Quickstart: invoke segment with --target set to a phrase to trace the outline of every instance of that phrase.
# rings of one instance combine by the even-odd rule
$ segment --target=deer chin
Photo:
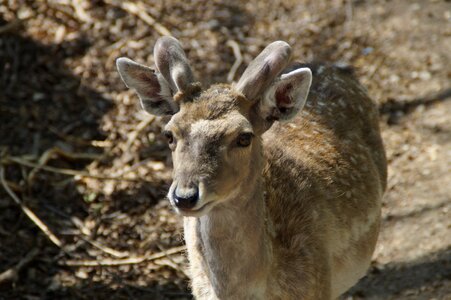
[[[201,217],[205,215],[214,207],[215,203],[215,201],[210,201],[200,206],[199,208],[185,209],[180,208],[173,206],[176,212],[180,215],[187,217]]]

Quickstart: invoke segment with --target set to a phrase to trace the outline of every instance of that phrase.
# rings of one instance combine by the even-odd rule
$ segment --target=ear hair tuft
[[[179,91],[173,96],[174,102],[178,103],[186,101],[192,101],[201,91],[201,86],[200,82],[193,82],[189,84],[188,84],[183,91]]]

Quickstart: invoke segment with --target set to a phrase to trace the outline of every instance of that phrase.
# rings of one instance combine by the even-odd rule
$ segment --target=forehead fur
[[[191,124],[199,120],[213,120],[225,117],[225,115],[237,110],[243,112],[248,105],[247,101],[242,94],[234,90],[229,85],[222,84],[218,85],[214,85],[202,93],[192,101],[188,102],[182,104],[179,112],[175,117],[175,122],[191,123]]]
[[[222,118],[211,120],[202,119],[195,122],[191,124],[190,129],[190,133],[191,137],[197,139],[202,137],[208,139],[212,140],[226,136],[233,135],[240,131],[245,130],[248,132],[252,132],[252,127],[248,120],[239,113],[237,111],[233,111]]]

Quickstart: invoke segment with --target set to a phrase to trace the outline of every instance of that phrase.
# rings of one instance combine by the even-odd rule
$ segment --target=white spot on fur
[[[372,209],[368,215],[367,214],[366,222],[355,222],[352,227],[351,230],[353,240],[358,240],[362,237],[367,234],[374,225],[377,220],[379,220],[380,213],[379,209]]]

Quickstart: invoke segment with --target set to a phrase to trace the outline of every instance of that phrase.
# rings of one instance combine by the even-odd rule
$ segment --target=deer
[[[351,67],[324,63],[300,63],[291,61],[292,49],[285,41],[276,41],[268,45],[247,67],[239,80],[231,84],[214,84],[205,89],[196,79],[180,42],[172,36],[158,38],[154,48],[154,69],[120,56],[115,62],[124,85],[136,92],[145,111],[156,116],[167,116],[163,131],[172,153],[173,177],[167,196],[174,210],[183,217],[184,238],[186,243],[192,294],[198,299],[336,299],[367,273],[379,233],[382,197],[386,186],[387,166],[379,126],[377,105],[358,81]]]

